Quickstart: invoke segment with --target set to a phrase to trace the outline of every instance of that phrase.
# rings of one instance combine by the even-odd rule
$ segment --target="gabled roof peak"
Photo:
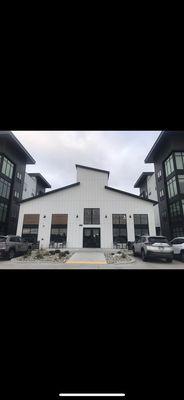
[[[81,168],[95,171],[103,173],[107,173],[109,177],[110,172],[109,171],[95,168],[82,165],[76,164],[75,165],[77,169],[78,167]]]

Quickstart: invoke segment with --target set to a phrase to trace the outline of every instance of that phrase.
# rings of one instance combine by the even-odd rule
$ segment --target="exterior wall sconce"
[[[105,218],[107,218],[107,215],[105,215]]]
[[[129,214],[129,218],[132,218],[131,214],[130,216]]]
[[[43,218],[46,218],[46,215],[44,215]]]
[[[78,215],[76,215],[76,218],[78,218]]]

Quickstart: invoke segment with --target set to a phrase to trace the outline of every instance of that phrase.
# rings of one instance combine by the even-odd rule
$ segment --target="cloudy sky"
[[[36,164],[32,166],[27,165],[27,172],[40,172],[51,185],[53,190],[54,189],[76,182],[76,171],[75,164],[80,164],[110,171],[109,186],[117,188],[137,194],[139,194],[139,190],[133,188],[134,184],[139,176],[144,171],[154,171],[153,164],[144,164],[144,160],[149,151],[160,133],[160,131],[144,131],[92,132],[68,132],[60,131],[56,132],[46,131],[12,131],[36,161]]]

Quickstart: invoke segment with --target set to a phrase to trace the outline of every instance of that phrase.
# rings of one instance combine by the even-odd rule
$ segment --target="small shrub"
[[[55,255],[55,250],[50,250],[49,253],[51,255]]]
[[[121,255],[122,258],[126,258],[126,256],[123,252]]]
[[[111,255],[112,255],[116,254],[112,252]]]
[[[66,251],[60,252],[59,257],[60,259],[64,257],[65,257],[71,253],[67,250]]]
[[[29,256],[28,252],[27,254],[26,252],[23,256],[23,259],[27,259]]]
[[[55,252],[55,254],[60,254],[60,250],[58,249],[56,249]]]
[[[35,256],[35,259],[43,259],[44,257],[42,252],[40,251],[38,251]]]
[[[50,255],[48,251],[44,251],[43,255],[45,256],[49,256]]]
[[[121,251],[117,251],[117,254],[121,254],[122,252]]]

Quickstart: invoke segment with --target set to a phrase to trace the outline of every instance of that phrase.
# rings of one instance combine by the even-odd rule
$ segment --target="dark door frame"
[[[100,248],[101,246],[101,233],[100,228],[92,227],[85,227],[87,228],[83,228],[83,248]],[[84,243],[87,241],[87,238],[85,241],[85,236],[84,234],[85,230],[88,230],[86,229],[91,230],[91,233],[90,237],[87,237],[90,239],[88,239],[88,243]],[[94,237],[92,238],[93,233],[92,232],[94,230],[98,230],[99,234],[98,238],[96,240]],[[91,237],[91,242],[90,240]]]

